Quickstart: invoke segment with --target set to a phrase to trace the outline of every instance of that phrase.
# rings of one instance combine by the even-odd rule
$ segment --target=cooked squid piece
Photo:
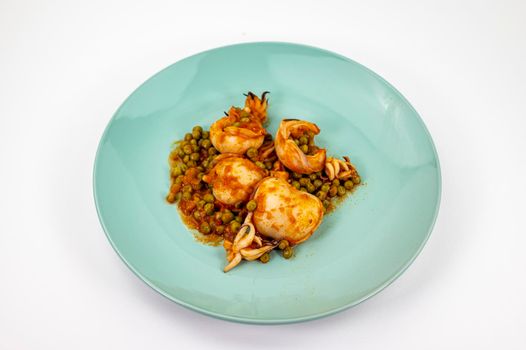
[[[233,205],[248,200],[253,191],[256,184],[266,175],[265,171],[250,161],[235,154],[230,155],[226,154],[218,157],[219,159],[207,175],[203,176],[203,181],[212,185],[213,194],[217,200],[228,205]]]
[[[350,161],[349,157],[343,156],[344,160],[337,159],[331,157],[326,160],[325,169],[325,173],[329,180],[339,179],[344,180],[350,179],[352,177],[357,178],[358,174],[355,167]]]
[[[246,218],[243,225],[240,228],[233,242],[225,240],[223,245],[227,253],[227,259],[228,263],[223,272],[227,272],[236,266],[243,260],[252,261],[260,258],[264,254],[270,251],[276,247],[276,244],[272,244],[268,243],[263,245],[261,238],[256,235],[256,230],[252,222],[252,213],[249,213]]]
[[[322,170],[325,165],[326,153],[325,149],[319,149],[310,155],[304,153],[294,141],[291,137],[298,137],[306,132],[311,132],[315,135],[319,134],[320,130],[317,125],[306,121],[299,120],[285,119],[280,124],[275,139],[275,147],[276,153],[279,159],[288,169],[301,174],[308,174]]]
[[[305,241],[311,236],[321,223],[323,216],[323,204],[319,198],[306,192],[298,190],[292,186],[284,179],[273,177],[267,177],[259,183],[253,198],[257,204],[256,210],[253,213],[253,222],[258,232],[265,236],[278,240],[286,240],[293,244],[297,244]]]
[[[267,116],[267,112],[268,100],[265,96],[270,92],[265,91],[260,98],[251,92],[248,92],[245,104],[244,110],[252,115],[252,116],[260,121],[260,123],[265,123]]]
[[[213,123],[210,129],[210,139],[215,148],[219,150],[220,153],[228,153],[243,154],[250,148],[258,149],[262,144],[264,140],[265,131],[259,122],[251,122],[250,125],[246,124],[242,125],[236,115],[230,115],[225,117],[224,117]]]
[[[243,260],[251,261],[259,258],[264,254],[275,248],[277,243],[273,244],[269,243],[263,244],[261,238],[257,235],[258,233],[271,239],[275,242],[286,240],[293,245],[301,243],[308,239],[315,231],[321,223],[323,216],[323,206],[321,201],[313,195],[297,190],[282,178],[267,177],[259,182],[253,196],[257,204],[255,211],[248,214],[243,224],[235,237],[234,241],[224,241],[224,247],[227,253],[228,263],[223,272],[228,272]]]
[[[230,153],[243,154],[250,148],[258,149],[263,143],[266,132],[262,124],[266,120],[267,110],[267,101],[264,93],[261,99],[249,91],[246,99],[244,109],[231,107],[227,115],[213,123],[210,129],[210,139],[215,148],[221,153]]]

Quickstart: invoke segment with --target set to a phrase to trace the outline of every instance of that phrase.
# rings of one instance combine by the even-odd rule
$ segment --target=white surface
[[[237,349],[276,347],[378,349],[526,349],[526,230],[524,226],[526,186],[526,118],[524,104],[526,93],[526,3],[522,1],[415,1],[402,3],[389,1],[206,2],[195,1],[131,4],[127,1],[88,1],[75,4],[64,1],[0,1],[0,274],[0,349],[212,348]],[[154,292],[129,271],[110,247],[99,225],[92,197],[92,167],[98,141],[109,118],[128,94],[151,75],[175,61],[202,50],[233,43],[265,40],[300,42],[330,49],[359,61],[386,78],[408,98],[422,116],[434,138],[440,156],[443,175],[443,195],[439,219],[427,245],[414,264],[393,285],[369,301],[335,316],[303,324],[269,327],[239,325],[209,318],[178,306]]]

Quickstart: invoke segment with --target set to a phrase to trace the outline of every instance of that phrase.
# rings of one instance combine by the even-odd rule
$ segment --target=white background
[[[526,349],[526,230],[524,226],[526,189],[526,1],[258,1],[177,1],[133,3],[126,1],[0,1],[0,349],[224,348],[229,349],[289,348],[366,349]],[[331,317],[302,324],[269,327],[234,324],[206,317],[181,307],[158,295],[130,272],[110,247],[99,225],[92,197],[92,167],[98,141],[109,118],[128,94],[151,75],[175,61],[203,50],[233,43],[265,40],[305,43],[336,51],[370,67],[397,87],[419,111],[434,138],[440,156],[443,178],[443,197],[438,221],[428,244],[413,265],[389,288],[361,305]]]

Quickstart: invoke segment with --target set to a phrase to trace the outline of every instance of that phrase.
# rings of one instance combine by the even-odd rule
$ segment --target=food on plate
[[[253,199],[257,205],[253,213],[253,221],[258,232],[267,237],[273,238],[278,241],[282,240],[286,240],[291,244],[296,245],[308,239],[314,232],[321,223],[323,216],[323,204],[321,200],[314,195],[307,192],[298,190],[283,179],[274,177],[268,177],[260,182],[254,193]]]
[[[246,96],[244,107],[231,107],[225,116],[212,123],[209,132],[197,125],[180,140],[175,143],[169,158],[171,184],[166,200],[170,203],[176,203],[184,222],[190,227],[199,231],[201,240],[216,244],[223,242],[227,263],[223,271],[228,272],[244,260],[268,263],[273,250],[279,250],[284,259],[292,259],[296,245],[308,240],[320,225],[325,214],[335,209],[338,200],[347,196],[361,183],[361,177],[347,155],[340,159],[326,156],[326,150],[314,144],[314,137],[320,133],[320,128],[314,123],[296,119],[282,119],[275,138],[266,130],[268,102],[267,91],[259,97],[250,92]]]
[[[245,104],[245,108],[231,107],[226,116],[213,123],[210,129],[210,139],[214,147],[221,153],[228,153],[243,154],[251,148],[258,149],[263,143],[266,132],[262,124],[266,121],[266,108],[267,106],[266,93],[263,94],[261,99],[249,92]]]
[[[213,161],[217,163],[213,167],[202,179],[206,183],[212,187],[212,192],[216,199],[220,202],[227,205],[234,205],[247,201],[254,190],[256,184],[266,176],[266,172],[248,159],[234,154],[223,154]]]
[[[324,168],[326,157],[326,150],[318,148],[314,143],[314,136],[319,134],[320,130],[317,125],[309,122],[295,119],[286,119],[281,121],[275,140],[275,147],[278,158],[282,162],[284,166],[291,170],[301,174],[308,174],[320,171]]]

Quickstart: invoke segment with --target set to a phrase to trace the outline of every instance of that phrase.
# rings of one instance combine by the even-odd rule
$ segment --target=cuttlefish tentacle
[[[224,246],[227,251],[227,259],[230,263],[224,268],[224,272],[228,272],[239,264],[242,259],[250,261],[258,259],[264,254],[275,248],[275,245],[264,245],[260,237],[256,235],[256,230],[252,222],[252,212],[249,212],[243,224],[236,235],[233,242],[224,241]],[[252,243],[256,243],[260,248],[249,248],[252,244]]]
[[[345,161],[339,159],[331,158],[327,158],[325,165],[325,172],[329,180],[339,179],[346,180],[353,176],[356,172],[354,165],[350,161],[348,157],[344,157]]]
[[[244,223],[240,228],[234,240],[232,250],[236,253],[245,248],[251,245],[254,239],[256,231],[254,226],[251,221],[252,221],[252,213],[250,212],[246,217]]]

